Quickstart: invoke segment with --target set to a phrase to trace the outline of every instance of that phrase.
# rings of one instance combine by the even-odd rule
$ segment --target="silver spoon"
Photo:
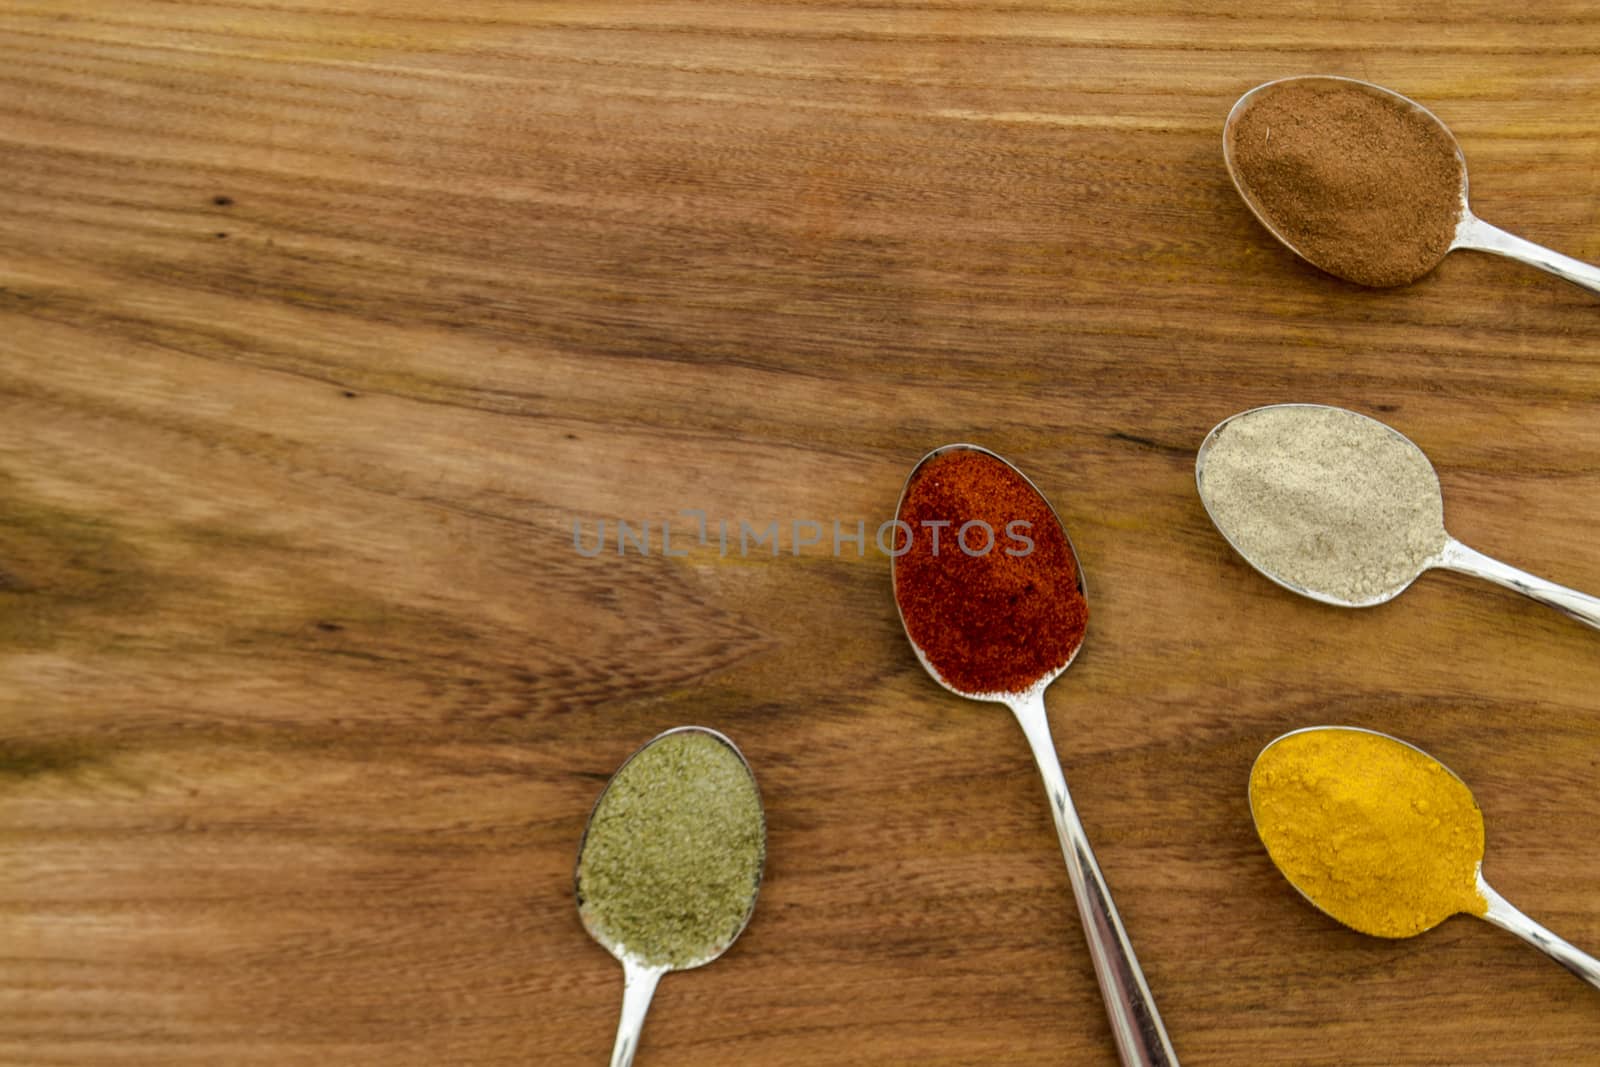
[[[1313,404],[1279,404],[1248,410],[1225,419],[1212,429],[1199,448],[1196,463],[1196,481],[1199,494],[1215,526],[1234,549],[1258,571],[1282,587],[1320,602],[1343,607],[1370,607],[1387,602],[1408,588],[1423,572],[1433,567],[1472,575],[1516,591],[1589,626],[1600,629],[1600,598],[1564,587],[1488,557],[1449,536],[1442,523],[1442,495],[1436,474],[1423,452],[1412,441],[1385,424],[1345,409]],[[1395,575],[1393,582],[1372,596],[1352,600],[1326,588],[1311,588],[1289,576],[1267,568],[1241,540],[1241,530],[1218,507],[1207,487],[1207,462],[1219,440],[1232,428],[1264,413],[1295,410],[1334,411],[1385,431],[1389,448],[1411,453],[1432,475],[1428,499],[1415,501],[1439,516],[1437,533],[1439,547],[1434,553]]]
[[[1245,203],[1263,226],[1283,245],[1320,269],[1328,269],[1277,230],[1255,203],[1234,159],[1232,131],[1236,121],[1256,95],[1291,82],[1334,82],[1357,86],[1376,95],[1404,104],[1436,125],[1454,147],[1461,164],[1460,211],[1453,240],[1439,258],[1457,249],[1477,250],[1501,255],[1545,270],[1592,292],[1600,293],[1600,268],[1554,251],[1505,231],[1476,217],[1469,208],[1466,163],[1458,143],[1446,125],[1429,110],[1411,99],[1393,91],[1362,80],[1326,75],[1311,75],[1273,80],[1251,89],[1236,101],[1225,122],[1223,138],[1224,158],[1230,177]]]
[[[684,726],[668,730],[658,735],[634,752],[611,777],[591,811],[579,848],[579,857],[574,874],[574,888],[578,901],[581,920],[589,935],[623,964],[625,984],[623,1002],[610,1063],[612,1067],[629,1067],[633,1062],[643,1024],[654,992],[661,976],[670,971],[691,969],[710,963],[722,955],[747,926],[754,909],[765,858],[765,821],[762,815],[762,853],[757,863],[755,880],[750,888],[749,903],[739,927],[723,943],[709,946],[704,956],[676,965],[651,963],[611,938],[594,924],[584,909],[580,875],[584,852],[595,815],[609,790],[630,763],[666,737],[694,731],[706,735],[727,747],[754,781],[754,775],[743,755],[730,739],[718,731],[703,726]]]
[[[1044,783],[1094,967],[1110,1020],[1113,1036],[1124,1065],[1176,1065],[1178,1061],[1145,978],[1072,801],[1050,733],[1043,693],[1047,686],[1070,665],[1082,643],[1072,649],[1066,663],[1037,679],[1024,692],[964,692],[945,682],[907,628],[907,636],[920,663],[937,683],[955,694],[971,699],[1007,704],[1023,730]],[[952,444],[933,450],[923,457],[908,475],[896,511],[897,518],[903,511],[907,493],[922,466],[934,458],[956,450],[974,450],[1006,464],[1049,508],[1048,501],[1032,482],[995,453],[972,444]],[[1077,556],[1063,525],[1062,533],[1075,562]],[[1078,570],[1078,591],[1086,595],[1081,566]]]
[[[1482,874],[1483,853],[1481,845],[1471,860],[1472,868],[1456,872],[1464,884],[1470,879],[1485,905],[1482,913],[1466,909],[1426,917],[1426,925],[1414,932],[1420,935],[1453,914],[1473,914],[1516,935],[1545,953],[1590,985],[1600,988],[1600,961],[1576,948],[1524,914],[1488,885]],[[1416,752],[1449,774],[1477,809],[1478,805],[1468,786],[1451,770],[1419,748],[1385,734],[1353,727],[1318,726],[1305,728],[1282,735],[1264,748],[1253,765],[1249,784],[1249,803],[1257,832],[1266,846],[1268,837],[1263,834],[1256,786],[1258,770],[1274,747],[1306,735],[1324,731],[1341,731],[1373,738]],[[1306,901],[1332,918],[1365,933],[1373,933],[1351,923],[1350,918],[1326,909],[1301,886],[1268,847],[1273,862]],[[1413,800],[1398,789],[1384,795],[1399,805],[1409,807]]]

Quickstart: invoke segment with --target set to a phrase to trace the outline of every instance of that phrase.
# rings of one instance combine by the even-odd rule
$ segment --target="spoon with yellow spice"
[[[1599,989],[1600,962],[1531,920],[1492,889],[1483,879],[1484,830],[1482,813],[1468,787],[1445,766],[1413,746],[1378,732],[1346,727],[1313,727],[1281,735],[1259,754],[1250,774],[1249,799],[1256,830],[1276,867],[1313,906],[1362,934],[1399,939],[1420,934],[1459,912],[1478,916],[1523,938]]]

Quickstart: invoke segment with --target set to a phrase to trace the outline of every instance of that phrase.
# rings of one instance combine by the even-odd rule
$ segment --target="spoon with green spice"
[[[592,809],[579,849],[574,881],[580,918],[589,934],[623,964],[625,981],[623,1004],[610,1065],[626,1067],[633,1061],[647,1009],[662,974],[703,966],[719,957],[743,931],[753,912],[765,860],[765,821],[759,791],[749,765],[732,741],[715,729],[687,725],[663,732],[640,748],[614,774]]]
[[[1514,590],[1591,627],[1600,628],[1600,599],[1537,577],[1478,552],[1449,536],[1444,528],[1442,494],[1435,468],[1417,445],[1388,425],[1347,409],[1315,404],[1281,404],[1247,410],[1222,421],[1203,440],[1196,458],[1196,485],[1204,506],[1220,533],[1245,560],[1276,584],[1314,600],[1342,607],[1371,607],[1395,598],[1428,569],[1441,568],[1472,575]]]

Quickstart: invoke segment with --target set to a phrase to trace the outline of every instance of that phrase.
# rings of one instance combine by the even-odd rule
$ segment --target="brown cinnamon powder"
[[[1256,92],[1235,119],[1229,132],[1231,155],[1243,196],[1272,227],[1317,267],[1357,284],[1390,287],[1411,282],[1435,267],[1449,249],[1461,211],[1464,166],[1451,136],[1430,118],[1401,101],[1346,80],[1314,77],[1285,80]]]

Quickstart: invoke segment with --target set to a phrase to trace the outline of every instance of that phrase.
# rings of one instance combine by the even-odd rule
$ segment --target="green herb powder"
[[[765,830],[758,789],[745,764],[729,746],[707,733],[692,730],[669,734],[638,752],[609,783],[594,812],[579,860],[577,887],[580,910],[587,926],[609,945],[654,965],[684,966],[718,953],[739,933],[757,891],[764,858]]]

